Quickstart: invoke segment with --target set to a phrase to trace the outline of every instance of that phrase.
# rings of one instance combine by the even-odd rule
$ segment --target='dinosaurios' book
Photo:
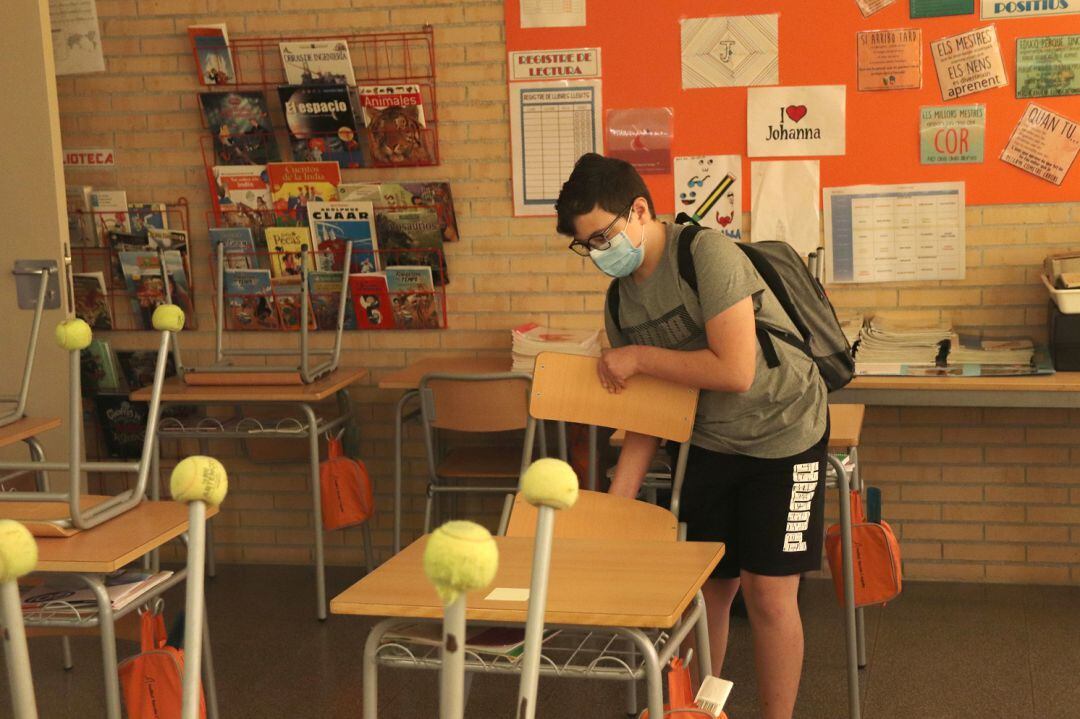
[[[356,82],[348,45],[344,38],[307,41],[291,41],[279,43],[282,62],[288,83],[293,85],[334,84],[354,86]]]
[[[440,228],[445,242],[455,242],[459,240],[459,235],[451,191],[449,182],[441,181],[423,182],[344,183],[338,187],[341,201],[372,201],[376,208],[395,209],[425,208],[434,210],[438,216]]]
[[[363,151],[350,88],[345,85],[321,85],[286,85],[278,88],[279,94],[289,133],[294,160],[307,162],[334,161],[344,168],[363,167]]]
[[[443,285],[449,281],[443,249],[443,236],[437,213],[428,207],[407,210],[385,209],[376,211],[376,232],[379,243],[381,261],[384,268],[397,265],[426,265],[430,267],[436,284]]]
[[[269,163],[267,169],[274,214],[278,224],[308,226],[307,207],[308,202],[330,202],[338,199],[337,188],[340,183],[340,168],[337,162],[291,162],[287,163]]]
[[[318,269],[325,271],[342,271],[347,241],[352,241],[350,272],[371,272],[379,269],[378,250],[375,228],[375,215],[371,202],[313,202],[308,205],[309,224],[316,251]]]
[[[387,286],[392,304],[395,324],[399,329],[436,329],[441,327],[441,310],[438,298],[434,290],[431,268],[426,266],[401,266],[397,267],[387,267],[385,271]]]
[[[200,101],[208,129],[213,138],[217,165],[260,165],[279,160],[279,155],[270,115],[264,93],[260,91],[242,91],[221,93],[207,92],[199,93]]]
[[[75,311],[76,317],[85,321],[94,330],[108,330],[113,329],[113,317],[108,301],[106,285],[103,271],[74,273],[72,277],[73,283]]]

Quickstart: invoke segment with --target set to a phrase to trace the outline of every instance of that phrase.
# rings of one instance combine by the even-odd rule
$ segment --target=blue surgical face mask
[[[643,226],[641,240],[637,248],[633,245],[625,228],[610,240],[610,246],[604,250],[590,250],[590,257],[599,270],[610,276],[616,278],[627,277],[640,267],[644,259],[645,233]],[[632,214],[632,209],[627,219],[627,228]]]

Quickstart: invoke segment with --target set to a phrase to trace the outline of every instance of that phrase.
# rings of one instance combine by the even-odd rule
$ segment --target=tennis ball
[[[28,529],[16,520],[0,520],[0,582],[5,582],[17,579],[31,572],[37,564],[38,554],[37,544]]]
[[[228,482],[226,470],[219,461],[211,457],[196,455],[186,458],[176,465],[171,474],[170,481],[170,491],[174,500],[184,502],[203,501],[212,506],[219,506],[227,494]]]
[[[551,458],[545,458],[533,462],[522,475],[520,490],[530,504],[547,506],[557,509],[565,509],[574,505],[577,499],[579,486],[576,474],[570,465],[562,460]]]
[[[185,322],[185,315],[182,309],[176,305],[168,304],[164,304],[158,306],[154,311],[152,318],[152,324],[155,330],[161,331],[178,332],[183,329]]]
[[[55,331],[55,338],[60,347],[69,351],[82,350],[89,346],[92,340],[92,331],[90,327],[84,320],[78,318],[65,320],[59,323]]]
[[[430,535],[424,552],[423,563],[425,573],[436,589],[444,604],[450,605],[463,593],[487,586],[494,578],[498,565],[498,549],[495,541],[487,529],[471,521],[448,521]]]

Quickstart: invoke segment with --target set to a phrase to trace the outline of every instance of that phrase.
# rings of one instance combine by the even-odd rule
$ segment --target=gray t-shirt
[[[708,347],[704,323],[748,296],[753,296],[756,317],[766,323],[798,334],[786,313],[741,249],[718,231],[701,231],[691,244],[699,291],[697,295],[679,276],[677,258],[677,239],[681,226],[666,223],[667,243],[659,264],[649,278],[640,284],[630,277],[619,280],[621,334],[612,321],[608,307],[604,310],[608,337],[614,348],[632,343],[676,350],[700,350]],[[798,349],[774,337],[773,343],[781,363],[770,370],[756,341],[755,378],[749,391],[741,393],[702,390],[691,443],[713,451],[765,458],[787,457],[806,450],[823,437],[827,419],[827,390],[814,362]]]

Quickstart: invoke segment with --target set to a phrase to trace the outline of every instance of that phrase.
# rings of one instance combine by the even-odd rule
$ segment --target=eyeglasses
[[[591,250],[595,250],[602,251],[610,248],[611,241],[607,236],[617,223],[624,215],[628,215],[633,205],[631,204],[614,218],[611,223],[602,230],[593,234],[582,240],[575,238],[569,244],[568,248],[581,256],[588,256]]]

